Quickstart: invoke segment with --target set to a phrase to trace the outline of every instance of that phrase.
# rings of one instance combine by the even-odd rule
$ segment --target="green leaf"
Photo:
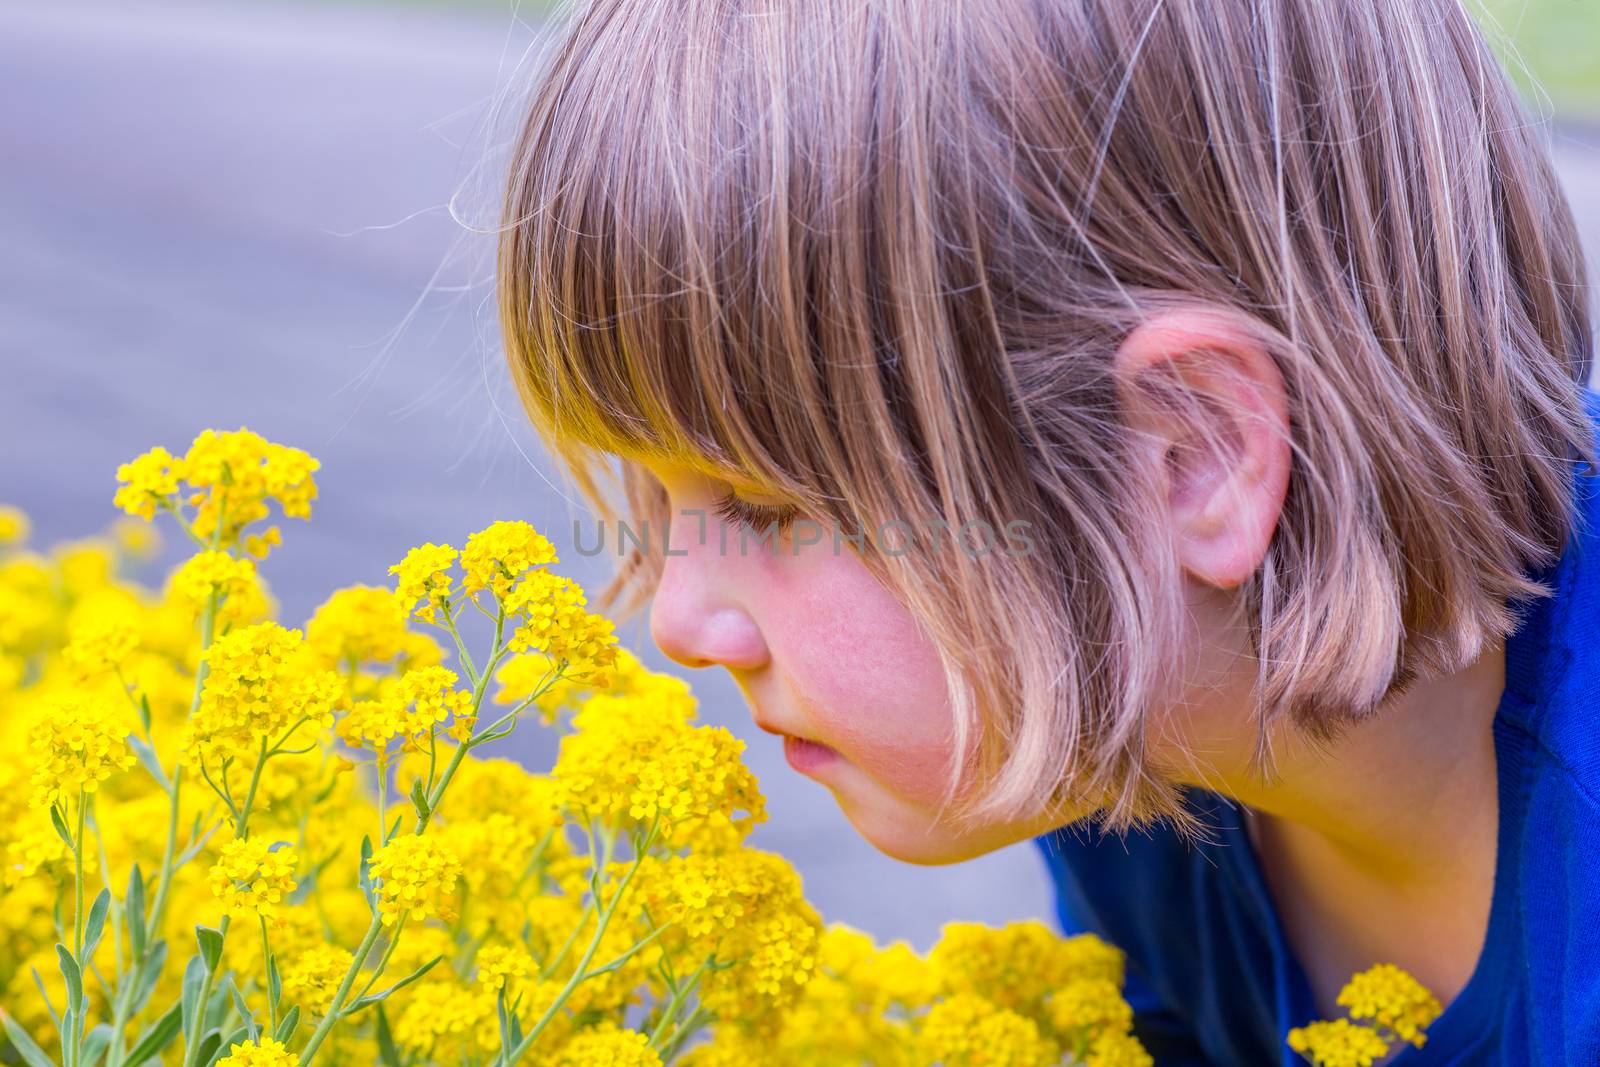
[[[367,1005],[379,1002],[386,999],[389,995],[420,978],[444,958],[442,954],[436,956],[410,975],[380,992],[362,997],[351,1004],[348,1011],[353,1012]]]
[[[3,1020],[5,1030],[13,1045],[29,1067],[56,1067],[51,1060],[26,1031],[7,1014],[0,1013],[0,1020]]]
[[[223,1050],[221,1029],[213,1028],[205,1033],[200,1043],[198,1051],[198,1063],[209,1066],[218,1053]]]
[[[299,1006],[293,1006],[280,1021],[278,1027],[273,1036],[278,1042],[287,1045],[292,1037],[298,1025],[301,1014]]]
[[[209,839],[222,825],[221,819],[202,836],[193,838],[192,842],[177,859],[174,864],[174,869],[180,868],[192,859],[205,845]],[[198,834],[200,820],[197,816],[191,836]]]
[[[419,817],[424,820],[428,819],[430,811],[422,780],[417,778],[413,783],[410,796]]]
[[[64,945],[57,943],[56,948],[62,973],[66,981],[69,1005],[77,1005],[82,1003],[82,986],[81,971],[77,962],[70,951]]]
[[[73,837],[65,822],[59,806],[52,804],[49,809],[52,823],[56,831],[72,852],[76,854],[77,846]]]
[[[181,1004],[174,1004],[145,1034],[122,1061],[121,1067],[135,1067],[164,1050],[178,1034],[182,1025]]]
[[[225,980],[224,987],[230,996],[237,1012],[245,1024],[248,1039],[254,1042],[257,1038],[257,1026],[253,1014],[249,1009],[230,974]]]
[[[201,992],[207,971],[204,961],[197,955],[190,958],[186,966],[182,982],[181,1006],[182,1010],[182,1024],[186,1045],[194,1042],[198,1035]]]
[[[147,935],[145,909],[145,887],[141,868],[136,862],[132,868],[125,900],[125,911],[131,946],[135,959],[142,958],[145,950]]]
[[[168,946],[166,940],[160,940],[151,946],[149,956],[142,972],[130,1006],[130,1017],[137,1017],[146,1005],[160,978],[166,961]]]
[[[275,1014],[281,1001],[281,980],[276,961],[275,954],[269,954],[267,961],[269,1002],[272,1012]]]
[[[197,924],[195,929],[199,950],[205,966],[208,971],[215,971],[219,962],[223,945],[222,934],[216,929]]]
[[[202,1049],[202,1067],[208,1067],[224,1056],[228,1054],[233,1046],[247,1040],[255,1040],[249,1036],[245,1028],[238,1028],[225,1039],[220,1038],[220,1031],[213,1031],[219,1038],[218,1044],[208,1058],[204,1054],[204,1049]]]
[[[151,747],[136,735],[130,733],[126,738],[129,747],[133,749],[140,762],[151,775],[164,792],[171,794],[172,785],[160,763],[160,759]]]
[[[380,1004],[377,1008],[377,1018],[376,1035],[380,1061],[383,1067],[403,1067],[393,1038],[384,1007]]]
[[[109,1045],[112,1031],[110,1025],[102,1023],[92,1028],[84,1038],[81,1052],[78,1059],[79,1067],[94,1067],[103,1055]]]
[[[62,1021],[51,1000],[37,967],[30,966],[30,970],[35,985],[38,990],[49,1015],[58,1032],[62,1031]]]
[[[370,836],[363,836],[361,847],[359,873],[359,884],[367,900],[370,909],[376,914],[377,909],[376,900],[370,870],[370,864],[373,852]]]
[[[92,961],[99,941],[104,931],[105,922],[111,900],[109,889],[103,887],[93,901],[87,918],[84,936],[84,947],[81,955],[86,962]]]
[[[312,871],[300,879],[296,884],[295,888],[286,899],[286,903],[291,906],[297,906],[305,902],[314,890],[317,882],[317,871]]]

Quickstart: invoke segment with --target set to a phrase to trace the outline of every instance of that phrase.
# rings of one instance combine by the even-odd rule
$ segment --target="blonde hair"
[[[635,458],[671,456],[759,483],[806,513],[856,530],[889,521],[1028,521],[1041,535],[1032,554],[865,551],[864,563],[901,595],[941,650],[955,710],[951,798],[969,770],[983,788],[962,793],[960,812],[983,817],[1090,803],[1114,827],[1183,814],[1180,791],[1150,764],[1143,737],[1181,620],[1178,573],[1148,485],[1127,477],[1129,447],[1110,365],[1121,340],[1156,312],[1218,306],[1240,318],[1277,363],[1289,393],[1294,468],[1281,519],[1263,564],[1241,593],[1258,654],[1260,730],[1282,715],[1325,737],[1418,676],[1461,668],[1516,626],[1507,601],[1543,592],[1527,575],[1557,556],[1571,529],[1573,461],[1594,458],[1582,390],[1592,357],[1586,276],[1574,224],[1541,140],[1467,12],[1454,1],[1203,0],[598,0],[571,12],[534,87],[512,161],[499,250],[499,312],[513,378],[532,419],[602,516],[662,521],[666,495]],[[660,577],[660,554],[633,549],[601,603],[636,611]]]

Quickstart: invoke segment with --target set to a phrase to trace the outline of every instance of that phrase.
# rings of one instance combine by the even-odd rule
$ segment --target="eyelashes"
[[[741,499],[730,491],[719,497],[713,508],[714,512],[727,521],[740,524],[755,532],[759,532],[774,525],[780,533],[787,532],[799,515],[798,509],[790,505],[774,506],[760,505]]]

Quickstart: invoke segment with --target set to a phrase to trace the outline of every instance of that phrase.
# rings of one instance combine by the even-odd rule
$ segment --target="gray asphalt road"
[[[489,107],[537,31],[501,12],[275,3],[12,3],[0,7],[0,498],[30,511],[42,543],[94,533],[110,519],[114,466],[157,442],[179,449],[203,426],[248,427],[321,457],[323,494],[310,527],[291,526],[267,573],[287,621],[298,622],[337,585],[383,581],[386,565],[424,540],[453,540],[497,517],[526,517],[561,540],[576,513],[527,431],[495,362],[486,246],[446,209],[462,189],[466,222],[493,221],[473,189],[493,191],[493,170],[475,177]],[[788,771],[776,742],[754,730],[732,684],[718,671],[693,676],[707,718],[746,736],[773,815],[755,840],[794,859],[824,916],[925,947],[944,921],[1049,915],[1049,894],[1037,855],[1026,845],[951,868],[912,868],[879,855],[854,834],[822,789]],[[1594,252],[1600,229],[1600,150],[1600,135],[1569,129],[1557,147]],[[536,767],[549,761],[550,746],[528,738],[517,754]],[[624,635],[656,667],[667,667],[637,626]],[[599,558],[567,568],[580,581],[597,580]]]

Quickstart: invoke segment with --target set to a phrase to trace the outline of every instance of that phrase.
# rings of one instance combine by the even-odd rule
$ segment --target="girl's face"
[[[906,608],[867,568],[847,541],[836,544],[829,529],[815,544],[816,528],[798,527],[773,543],[756,537],[783,508],[684,465],[652,459],[643,463],[667,490],[671,509],[670,543],[650,617],[653,638],[664,653],[688,667],[723,666],[740,685],[759,728],[781,736],[790,765],[827,787],[857,830],[881,851],[908,862],[945,863],[968,858],[1050,829],[1046,822],[958,827],[938,814],[954,746],[943,667],[934,646]]]

